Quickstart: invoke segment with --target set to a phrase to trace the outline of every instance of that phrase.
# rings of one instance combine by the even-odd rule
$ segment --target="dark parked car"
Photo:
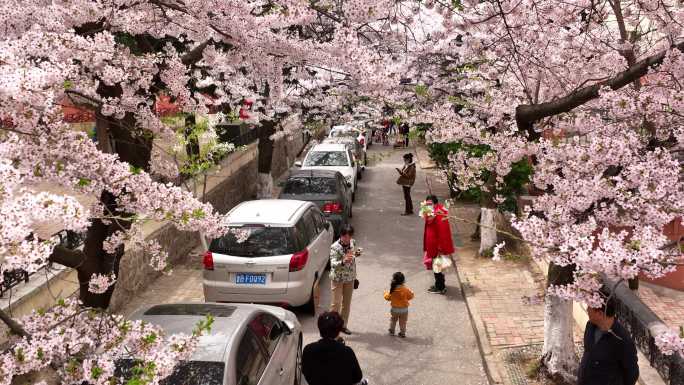
[[[284,183],[279,199],[289,199],[307,201],[315,203],[325,215],[326,219],[332,223],[335,231],[335,237],[339,237],[339,231],[342,225],[347,223],[352,216],[352,198],[351,187],[339,171],[327,170],[297,170],[292,172],[288,178]]]

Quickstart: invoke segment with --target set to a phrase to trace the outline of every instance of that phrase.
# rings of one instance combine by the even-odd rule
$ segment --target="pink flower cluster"
[[[48,311],[37,311],[20,321],[32,338],[14,338],[11,350],[0,353],[0,385],[9,385],[15,376],[35,371],[52,368],[58,372],[64,383],[79,383],[84,381],[95,384],[103,385],[120,382],[114,375],[116,361],[120,359],[131,359],[138,360],[144,365],[152,363],[149,382],[154,385],[170,374],[178,361],[189,358],[193,351],[201,334],[167,336],[159,327],[138,321],[126,321],[123,317],[92,309],[83,308],[74,300],[60,300],[56,306]]]

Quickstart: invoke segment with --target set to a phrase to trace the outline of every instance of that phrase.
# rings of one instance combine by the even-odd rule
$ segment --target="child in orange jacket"
[[[400,272],[393,273],[390,290],[385,292],[384,295],[384,299],[391,302],[391,317],[389,331],[388,329],[390,335],[395,335],[395,330],[397,321],[399,322],[400,330],[398,336],[404,338],[406,335],[406,327],[408,316],[409,301],[414,298],[414,294],[409,288],[404,285],[405,281],[405,276]]]

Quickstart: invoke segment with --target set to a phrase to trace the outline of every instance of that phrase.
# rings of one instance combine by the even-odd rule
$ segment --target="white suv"
[[[339,171],[344,177],[347,182],[351,183],[352,199],[355,200],[355,192],[357,183],[358,171],[355,159],[350,149],[345,144],[339,143],[323,143],[315,146],[308,152],[303,162],[295,162],[296,166],[300,167],[304,170],[309,169],[330,170]]]
[[[206,302],[237,302],[270,303],[291,306],[307,305],[309,311],[314,311],[316,305],[314,291],[325,271],[334,234],[332,227],[314,203],[295,200],[258,200],[244,202],[232,209],[225,217],[230,229],[227,234],[212,241],[204,257],[203,289]]]

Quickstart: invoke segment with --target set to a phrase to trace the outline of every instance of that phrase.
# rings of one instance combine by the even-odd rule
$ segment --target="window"
[[[249,323],[249,327],[257,338],[262,344],[270,356],[275,350],[283,333],[283,330],[279,320],[271,314],[264,313],[260,313]]]
[[[305,215],[296,223],[296,235],[298,242],[298,251],[303,249],[307,247],[311,240],[310,236],[305,223]]]
[[[283,190],[283,194],[303,195],[310,194],[336,194],[336,181],[334,178],[314,177],[289,177]]]
[[[319,234],[327,229],[327,225],[326,224],[327,222],[323,217],[319,210],[315,210],[312,213],[315,223]]]
[[[305,161],[303,166],[350,166],[344,151],[316,151],[314,152],[310,152]]]
[[[204,361],[182,361],[177,364],[170,376],[162,380],[159,384],[164,385],[182,384],[187,385],[222,385],[223,381],[225,366],[224,362]],[[136,365],[136,361],[131,359],[123,359],[115,361],[115,376],[123,380],[122,383],[124,383],[133,377],[133,369]]]
[[[319,232],[318,231],[315,221],[313,217],[313,210],[309,208],[303,217],[303,222],[306,229],[306,233],[310,242],[317,238]]]
[[[164,304],[158,305],[149,308],[143,315],[181,315],[202,316],[211,315],[215,317],[231,317],[237,307],[233,306],[211,304]]]
[[[238,350],[236,362],[236,371],[237,385],[257,385],[268,363],[268,358],[262,348],[259,341],[250,328],[248,328],[241,340]]]
[[[298,251],[292,228],[282,227],[246,226],[240,227],[230,227],[228,231],[223,237],[215,239],[211,242],[209,251],[227,255],[245,257],[261,257],[291,254]]]
[[[355,138],[359,135],[356,131],[352,130],[337,129],[332,131],[332,133],[331,137],[350,137]]]

